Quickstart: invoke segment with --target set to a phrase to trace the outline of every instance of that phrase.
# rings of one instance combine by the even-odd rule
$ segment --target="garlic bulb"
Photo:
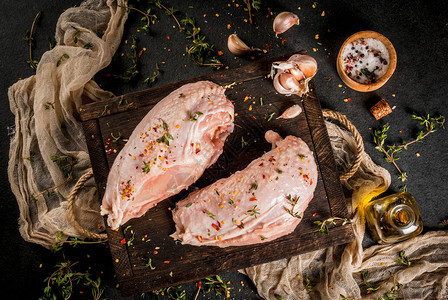
[[[294,25],[299,25],[299,19],[297,15],[293,13],[289,12],[283,12],[279,14],[278,14],[274,20],[273,26],[273,30],[276,34],[276,36],[286,31]]]
[[[282,118],[285,119],[289,119],[297,117],[302,111],[302,109],[299,104],[295,104],[284,111],[281,116],[276,119]]]
[[[315,75],[317,71],[317,63],[314,58],[307,55],[295,54],[289,58],[286,62],[273,62],[271,69],[271,76],[274,81],[274,87],[279,93],[288,95],[295,94],[301,96],[309,91],[308,83]]]
[[[228,41],[228,48],[230,52],[237,56],[241,56],[247,54],[248,54],[254,51],[261,51],[260,49],[256,48],[252,48],[248,46],[234,33],[229,36]]]

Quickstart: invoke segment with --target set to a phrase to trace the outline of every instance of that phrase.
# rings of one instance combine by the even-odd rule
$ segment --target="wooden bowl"
[[[397,55],[395,50],[392,44],[386,37],[379,33],[372,31],[361,31],[354,34],[347,38],[340,48],[339,53],[337,59],[337,70],[340,77],[345,84],[351,88],[357,91],[364,92],[374,91],[382,86],[387,82],[394,72],[396,67],[397,61]],[[346,45],[357,40],[363,38],[372,38],[378,40],[383,43],[389,52],[389,64],[388,69],[384,75],[378,79],[375,83],[367,84],[363,84],[356,81],[352,79],[347,75],[343,69],[342,62],[343,60],[342,55]]]

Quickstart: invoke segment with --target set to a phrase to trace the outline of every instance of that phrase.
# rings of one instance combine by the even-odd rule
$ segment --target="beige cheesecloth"
[[[9,90],[10,107],[16,118],[15,131],[10,146],[9,179],[20,209],[20,232],[24,239],[50,248],[57,240],[56,235],[62,230],[65,238],[71,236],[83,238],[72,226],[65,216],[68,195],[78,179],[90,170],[90,163],[82,128],[75,116],[80,105],[89,101],[96,101],[113,96],[108,92],[100,89],[92,79],[97,72],[108,65],[121,40],[124,26],[127,16],[124,6],[124,0],[86,0],[80,7],[69,9],[61,15],[56,28],[57,46],[44,54],[39,64],[36,75],[16,83]],[[268,299],[340,299],[343,294],[346,298],[359,299],[365,290],[359,276],[361,270],[369,270],[368,281],[377,286],[382,282],[386,282],[378,291],[370,296],[375,299],[391,286],[389,271],[393,271],[398,281],[403,284],[406,297],[414,299],[447,299],[448,263],[448,240],[446,231],[430,232],[405,242],[390,246],[375,246],[364,250],[361,245],[365,229],[362,210],[357,209],[365,199],[381,193],[387,189],[390,183],[390,175],[383,169],[374,164],[365,153],[360,169],[353,178],[344,183],[347,188],[353,190],[353,196],[346,201],[354,214],[352,220],[356,237],[353,243],[310,253],[245,269],[245,273],[253,280],[261,296]],[[104,225],[99,213],[99,202],[95,192],[96,186],[91,178],[80,191],[75,204],[75,213],[82,226],[97,232],[101,231]],[[338,165],[343,171],[352,159],[355,143],[351,135],[334,124],[326,123]],[[73,171],[73,179],[66,182],[66,178],[58,165],[51,159],[52,155],[69,156],[77,159]],[[396,265],[397,253],[404,248],[412,263],[410,267]],[[305,290],[303,280],[305,275],[317,283],[310,294]],[[59,185],[54,194],[41,192]],[[93,45],[90,49],[83,48],[86,43]],[[101,38],[96,33],[104,33]]]
[[[108,66],[120,43],[127,14],[124,8],[124,1],[108,0],[88,0],[78,7],[69,9],[60,16],[56,29],[56,37],[57,46],[43,55],[39,63],[36,74],[13,85],[9,90],[10,107],[15,116],[15,132],[10,145],[10,158],[8,172],[12,190],[17,200],[20,209],[19,230],[25,240],[50,247],[57,241],[56,237],[60,230],[64,232],[64,240],[68,235],[82,238],[67,220],[65,213],[68,195],[79,177],[90,169],[90,161],[82,127],[75,117],[77,108],[85,102],[101,100],[112,96],[110,92],[101,90],[92,78],[98,71]],[[74,209],[81,225],[95,232],[102,230],[104,223],[99,213],[99,202],[96,195],[96,187],[92,178],[85,185],[78,194]],[[51,159],[53,155],[68,156],[77,160],[73,168],[73,179],[61,185],[66,179],[59,165]],[[62,185],[53,191],[41,192]],[[92,44],[88,50],[84,46],[88,43]],[[101,38],[96,33],[104,33]]]

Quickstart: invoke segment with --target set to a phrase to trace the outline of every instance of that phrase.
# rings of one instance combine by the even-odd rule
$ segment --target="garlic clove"
[[[296,80],[299,81],[305,78],[305,76],[303,72],[299,69],[295,68],[290,68],[292,69],[288,69],[289,73],[293,75]]]
[[[312,57],[308,55],[303,55],[297,54],[290,57],[287,62],[295,64],[300,71],[302,72],[306,79],[307,78],[313,78],[317,71],[317,64],[316,60]]]
[[[297,15],[293,13],[289,12],[283,12],[279,14],[278,14],[274,20],[273,25],[273,30],[276,34],[276,36],[279,34],[283,33],[293,26],[299,24],[299,19]]]
[[[276,119],[282,118],[285,119],[289,119],[297,117],[302,111],[302,109],[299,104],[295,104],[284,111],[281,116]]]
[[[295,64],[286,62],[273,62],[271,66],[271,73],[270,71],[271,78],[274,78],[275,74],[278,73],[284,73],[284,71],[293,68],[297,67],[296,66]]]
[[[229,36],[227,45],[230,52],[237,56],[241,56],[247,54],[248,54],[254,51],[261,51],[260,49],[256,48],[252,48],[248,46],[234,33]]]
[[[281,94],[289,95],[300,92],[300,86],[299,82],[295,79],[293,75],[288,73],[278,73],[274,78],[274,82],[273,82],[275,90]]]

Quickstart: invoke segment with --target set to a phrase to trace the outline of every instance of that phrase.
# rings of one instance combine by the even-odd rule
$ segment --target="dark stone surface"
[[[448,10],[444,2],[411,1],[321,1],[313,9],[311,1],[264,1],[260,11],[255,11],[256,26],[246,23],[247,13],[243,9],[243,1],[221,1],[206,2],[169,1],[170,5],[195,18],[202,31],[216,48],[225,52],[220,58],[229,68],[253,61],[250,57],[237,59],[227,51],[227,35],[236,31],[247,44],[264,49],[267,43],[272,44],[272,51],[255,56],[254,60],[282,54],[296,50],[305,49],[318,61],[319,71],[315,79],[322,106],[344,113],[357,127],[364,139],[366,150],[375,162],[388,169],[393,176],[389,193],[399,192],[403,184],[397,179],[394,167],[383,160],[383,155],[375,150],[372,142],[373,130],[386,122],[391,123],[390,142],[400,143],[401,139],[410,140],[419,129],[419,125],[410,118],[410,113],[447,115],[448,24],[446,20]],[[8,128],[14,124],[14,119],[8,107],[7,88],[21,78],[26,78],[34,73],[25,62],[28,58],[27,43],[22,39],[39,9],[43,14],[37,28],[34,57],[38,59],[48,48],[47,37],[53,36],[58,16],[66,9],[81,2],[76,0],[54,1],[50,0],[32,1],[3,0],[0,5],[1,76],[0,85],[0,99],[5,108],[1,112],[1,154],[0,159],[2,200],[0,204],[2,236],[0,243],[1,292],[17,299],[32,299],[42,295],[44,286],[43,280],[54,271],[53,266],[64,258],[61,252],[55,254],[37,245],[25,242],[19,234],[17,221],[19,214],[18,205],[9,187],[7,172],[9,143]],[[437,230],[440,220],[447,217],[448,137],[447,131],[439,130],[401,155],[400,166],[409,176],[407,186],[418,202],[426,230]],[[384,34],[394,44],[398,57],[397,69],[388,83],[379,90],[369,93],[360,93],[347,88],[338,77],[335,66],[335,60],[340,46],[348,36],[360,30],[373,30]],[[159,19],[151,29],[153,34],[149,37],[135,31],[140,16],[132,12],[125,31],[125,39],[135,33],[140,39],[139,47],[146,47],[147,51],[143,54],[141,70],[144,77],[151,76],[157,62],[163,72],[158,78],[156,86],[208,73],[213,70],[196,66],[184,55],[186,42],[184,34],[173,28],[174,21],[157,9],[153,8]],[[106,288],[105,296],[112,299],[120,298],[114,282],[110,254],[104,246],[78,246],[64,249],[65,258],[72,262],[79,261],[79,270],[89,270],[95,275],[100,273]],[[95,78],[102,86],[118,95],[146,88],[142,77],[126,84],[105,75],[118,73],[127,62],[119,54],[129,49],[128,45],[118,51],[110,67],[99,73]],[[288,40],[282,45],[272,32],[272,19],[265,19],[268,5],[273,12],[292,11],[299,15],[301,23],[281,36]],[[256,295],[247,278],[234,272],[222,275],[225,281],[231,280],[231,297],[237,299],[257,299]],[[367,110],[378,98],[385,98],[394,109],[393,113],[377,122]],[[187,293],[187,299],[194,298],[196,287],[191,283],[183,286]],[[135,2],[137,7],[148,8],[146,1]],[[352,101],[343,102],[349,96]],[[210,294],[200,298],[211,298]],[[367,238],[365,244],[372,244]]]

